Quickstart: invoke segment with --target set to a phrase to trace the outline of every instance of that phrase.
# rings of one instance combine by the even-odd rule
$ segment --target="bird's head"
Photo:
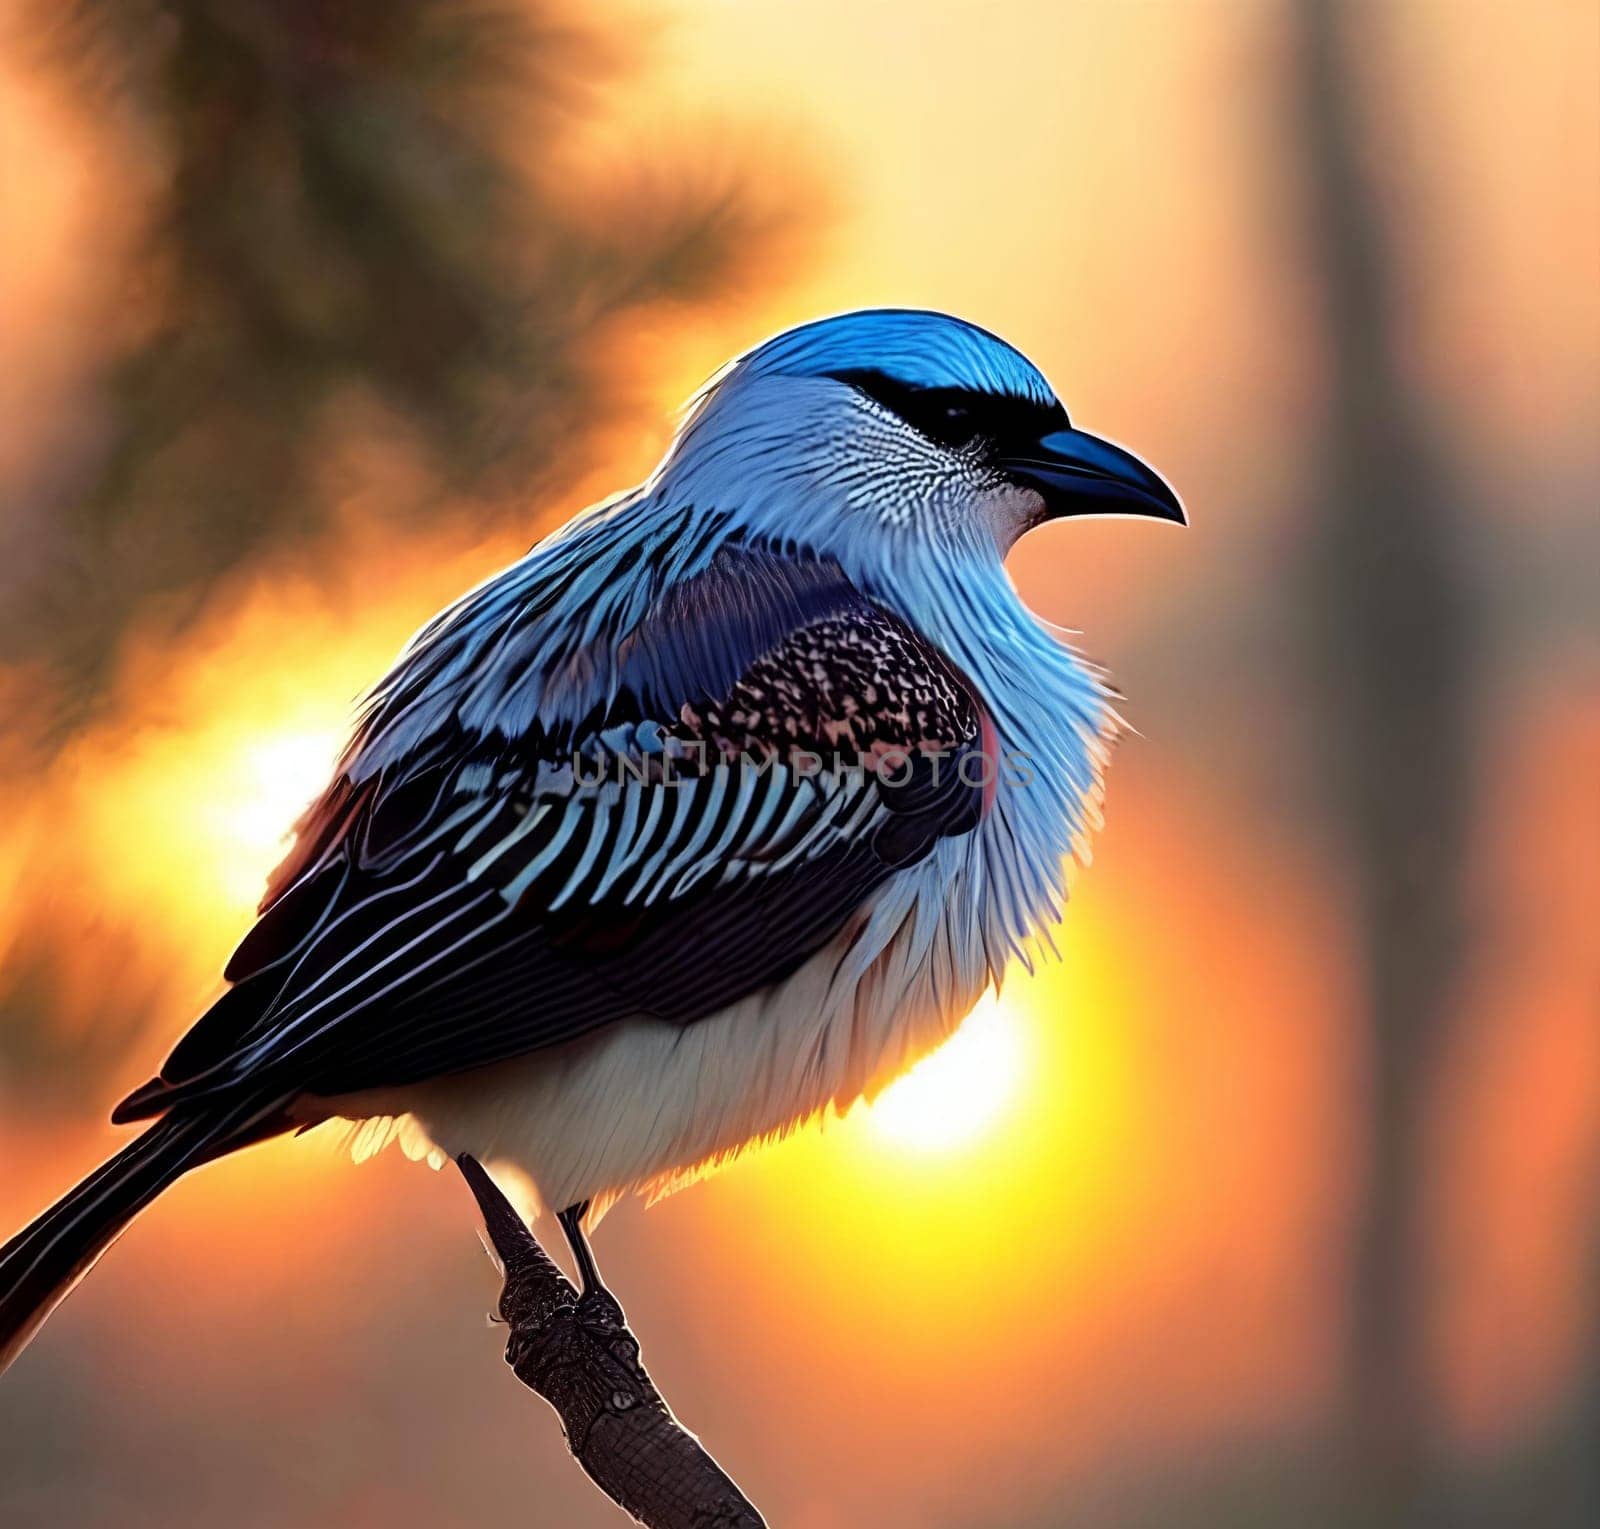
[[[736,517],[750,530],[836,552],[867,542],[1007,550],[1021,533],[1051,518],[1095,514],[1135,515],[1185,523],[1180,500],[1158,475],[1125,449],[1074,427],[1044,375],[1016,349],[975,325],[938,312],[887,309],[854,312],[802,325],[764,342],[726,367],[698,397],[655,480],[677,499]]]

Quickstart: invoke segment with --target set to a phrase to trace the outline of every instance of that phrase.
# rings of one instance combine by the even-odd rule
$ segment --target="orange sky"
[[[797,273],[710,316],[650,315],[616,348],[661,410],[618,432],[585,488],[601,493],[649,467],[674,406],[732,349],[815,312],[879,302],[949,307],[997,329],[1037,356],[1084,425],[1133,442],[1183,488],[1197,527],[1186,538],[1139,526],[1055,528],[1019,553],[1015,573],[1031,601],[1130,679],[1140,737],[1118,751],[1099,856],[1075,898],[1059,967],[1013,981],[967,1062],[994,1092],[976,1122],[940,1131],[938,1082],[894,1122],[859,1115],[767,1151],[648,1213],[620,1212],[600,1243],[678,1405],[765,1489],[774,1520],[812,1529],[865,1522],[976,1525],[988,1474],[1005,1475],[1020,1515],[1095,1466],[1308,1424],[1335,1386],[1343,1227],[1358,1180],[1348,1158],[1361,1081],[1340,886],[1315,833],[1207,765],[1216,728],[1150,701],[1204,630],[1251,617],[1297,543],[1289,506],[1319,379],[1296,231],[1299,189],[1282,139],[1278,8],[1257,0],[927,6],[683,0],[646,38],[644,75],[600,92],[608,123],[571,152],[591,168],[639,139],[700,141],[709,121],[825,190],[834,207]],[[484,546],[447,519],[428,542],[395,546],[358,501],[338,551],[341,579],[274,577],[199,626],[176,655],[151,638],[133,643],[111,720],[81,739],[0,833],[0,884],[47,842],[48,896],[0,913],[0,954],[43,908],[84,935],[62,1022],[92,1026],[110,985],[155,992],[168,1021],[125,1059],[131,1086],[200,1005],[358,691],[434,606],[520,549],[520,533]],[[1442,1210],[1433,1301],[1449,1430],[1485,1449],[1507,1440],[1571,1385],[1583,1332],[1599,1104],[1591,842],[1597,650],[1574,645],[1517,688],[1495,747],[1477,860],[1490,930],[1473,956],[1466,1019],[1434,1146]],[[1500,486],[1589,464],[1600,329],[1597,44],[1589,5],[1462,2],[1395,6],[1379,157],[1395,198],[1412,211],[1407,360],[1472,470]],[[184,1374],[162,1403],[180,1431],[231,1394],[241,1351],[326,1380],[297,1425],[346,1426],[335,1398],[373,1364],[347,1329],[361,1249],[434,1237],[415,1265],[438,1283],[439,1331],[487,1378],[496,1341],[453,1317],[487,1304],[462,1195],[404,1164],[345,1170],[328,1148],[296,1141],[197,1176],[139,1226],[28,1357],[70,1377],[74,1321],[109,1346],[116,1372]],[[29,168],[0,185],[0,240],[15,278],[0,324],[0,484],[47,469],[87,357],[95,157],[13,73],[0,74],[0,155]],[[104,1148],[109,1130],[7,1122],[0,1212],[15,1222]],[[1253,762],[1292,798],[1292,763],[1258,757],[1293,724],[1293,703],[1249,675],[1206,677]],[[264,1453],[294,1438],[295,1410],[270,1387],[257,1421]],[[404,1521],[379,1484],[326,1522]],[[1560,517],[1560,504],[1506,494],[1505,516]],[[289,1305],[265,1342],[259,1313]],[[449,1434],[463,1463],[483,1444]]]

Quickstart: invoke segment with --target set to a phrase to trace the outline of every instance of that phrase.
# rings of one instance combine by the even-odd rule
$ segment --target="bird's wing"
[[[571,698],[546,684],[547,713],[568,719],[508,736],[474,729],[430,694],[437,726],[375,772],[363,773],[361,750],[302,822],[299,840],[226,972],[232,985],[173,1051],[161,1075],[122,1103],[118,1119],[155,1113],[181,1097],[281,1077],[287,1091],[337,1094],[407,1083],[526,1053],[633,1014],[688,1024],[788,975],[859,916],[882,881],[980,820],[989,768],[980,702],[930,642],[850,584],[835,564],[726,547],[700,575],[661,594],[626,636],[609,646],[604,700],[576,719]],[[580,688],[607,666],[572,651],[561,685]],[[520,673],[501,645],[488,644],[508,676]]]

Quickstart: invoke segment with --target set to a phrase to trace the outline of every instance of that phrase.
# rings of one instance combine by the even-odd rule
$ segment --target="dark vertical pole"
[[[1473,619],[1459,557],[1458,508],[1397,355],[1396,298],[1380,200],[1366,170],[1359,120],[1358,45],[1372,41],[1382,15],[1355,0],[1295,0],[1295,98],[1308,187],[1310,263],[1321,282],[1328,407],[1316,467],[1308,567],[1311,693],[1331,806],[1332,841],[1354,892],[1365,1044],[1366,1162],[1353,1232],[1344,1428],[1350,1521],[1380,1529],[1416,1529],[1427,1517],[1429,1383],[1422,1305],[1422,1241],[1428,1221],[1422,1177],[1424,1116],[1445,1037],[1465,922],[1463,866],[1469,817]]]

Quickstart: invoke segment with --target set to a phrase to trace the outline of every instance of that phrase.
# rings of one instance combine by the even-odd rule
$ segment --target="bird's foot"
[[[589,1201],[585,1200],[569,1207],[559,1213],[557,1218],[572,1253],[581,1284],[580,1297],[580,1310],[584,1301],[592,1298],[604,1298],[621,1315],[621,1306],[611,1295],[601,1278],[595,1258],[581,1223],[589,1208]]]

